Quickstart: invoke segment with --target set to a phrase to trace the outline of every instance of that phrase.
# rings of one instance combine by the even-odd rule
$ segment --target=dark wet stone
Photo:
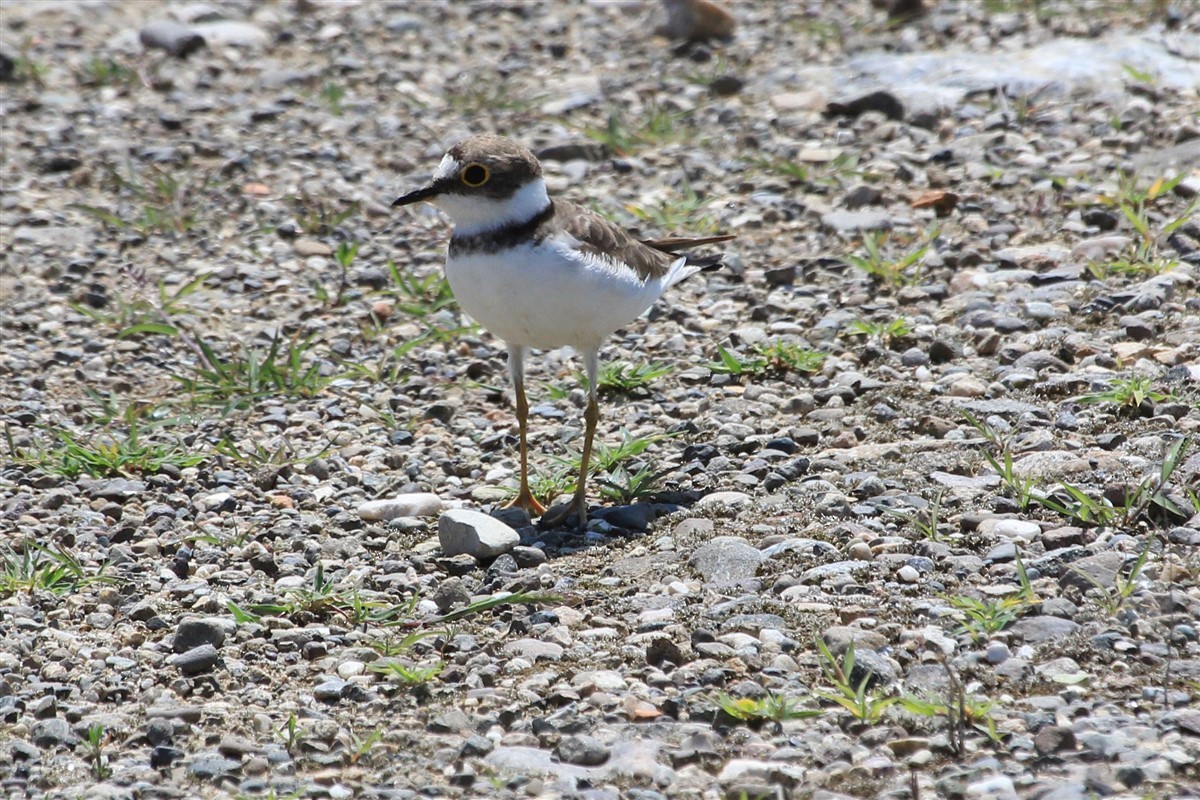
[[[852,211],[869,205],[878,205],[882,203],[883,195],[877,187],[861,184],[848,191],[843,199],[844,206]]]
[[[1095,227],[1102,231],[1108,231],[1113,230],[1119,225],[1119,219],[1115,213],[1103,208],[1091,208],[1083,211],[1082,215],[1082,219],[1084,223],[1090,226]]]
[[[659,666],[668,662],[675,665],[683,664],[688,660],[679,645],[669,638],[661,637],[653,640],[646,650],[646,660],[648,664]]]
[[[225,640],[225,630],[223,626],[218,620],[208,619],[187,619],[179,624],[172,642],[172,648],[175,653],[183,653],[206,644],[218,649],[222,646]]]
[[[203,780],[215,780],[240,770],[241,765],[240,761],[224,757],[216,753],[203,753],[196,756],[188,766],[188,773],[194,777]]]
[[[146,49],[160,49],[177,58],[185,58],[192,53],[204,47],[206,43],[203,36],[189,27],[172,21],[161,20],[148,23],[139,30],[139,40]]]
[[[890,92],[879,90],[845,101],[829,103],[826,110],[827,116],[841,116],[856,117],[868,111],[875,111],[885,114],[889,119],[898,120],[903,119],[904,113],[903,104]]]

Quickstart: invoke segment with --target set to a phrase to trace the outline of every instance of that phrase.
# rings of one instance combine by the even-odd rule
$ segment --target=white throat
[[[520,188],[507,199],[498,199],[481,196],[470,196],[446,193],[438,196],[433,202],[451,217],[455,224],[455,235],[468,236],[483,233],[517,223],[526,222],[544,210],[550,203],[544,180],[538,176]]]

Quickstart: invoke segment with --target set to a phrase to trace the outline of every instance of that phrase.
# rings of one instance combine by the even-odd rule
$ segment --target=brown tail
[[[682,249],[719,243],[735,239],[737,235],[719,235],[710,237],[696,238],[677,237],[652,240],[641,240],[642,243],[660,251],[668,253],[675,253]]]

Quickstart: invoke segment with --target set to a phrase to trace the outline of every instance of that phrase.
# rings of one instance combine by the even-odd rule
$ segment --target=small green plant
[[[104,575],[105,564],[91,575],[79,559],[69,551],[35,543],[27,543],[18,551],[7,545],[0,545],[0,596],[10,596],[17,593],[30,593],[44,591],[61,597],[80,588],[97,583],[114,584],[115,578]]]
[[[1154,85],[1157,81],[1157,76],[1150,72],[1137,68],[1131,64],[1123,62],[1121,65],[1123,70],[1133,82]]]
[[[726,374],[734,376],[755,375],[764,371],[767,366],[767,360],[763,358],[748,357],[743,358],[726,349],[720,344],[717,348],[719,361],[710,362],[706,365],[710,371],[719,374]]]
[[[312,397],[324,390],[337,377],[322,375],[320,364],[312,360],[309,353],[311,339],[285,341],[283,333],[277,331],[266,350],[251,347],[222,359],[204,339],[195,340],[203,358],[203,363],[197,364],[191,376],[174,375],[194,403],[205,405],[224,405],[227,410],[242,409],[261,398],[273,396]]]
[[[628,460],[640,455],[654,445],[679,435],[675,432],[665,432],[636,437],[631,435],[627,430],[622,429],[620,444],[613,446],[601,441],[595,442],[591,460],[592,469],[597,472],[611,472],[614,468]],[[579,458],[570,463],[577,470],[579,466]]]
[[[520,95],[513,92],[514,83],[510,81],[481,80],[475,75],[464,74],[455,86],[448,86],[443,96],[447,104],[468,119],[474,119],[483,114],[494,114],[503,111],[517,112],[530,110],[544,100],[546,94]]]
[[[8,442],[10,450],[17,461],[34,466],[48,473],[71,478],[84,474],[94,478],[156,473],[166,464],[181,469],[195,465],[205,460],[205,455],[190,452],[177,442],[171,444],[144,441],[141,434],[141,426],[135,421],[129,425],[127,434],[113,431],[93,435],[85,440],[62,429],[55,431],[56,444],[34,449],[17,448],[9,435]]]
[[[606,146],[609,150],[618,155],[628,155],[645,146],[655,146],[682,139],[686,134],[685,127],[681,123],[693,112],[689,111],[674,112],[652,105],[637,115],[638,123],[633,126],[629,123],[624,112],[615,108],[608,116],[604,128],[589,127],[584,129],[584,134]]]
[[[833,691],[823,690],[815,693],[818,697],[833,702],[851,714],[855,719],[868,724],[877,724],[887,709],[898,702],[900,698],[869,689],[873,675],[869,672],[855,685],[851,678],[856,662],[855,647],[852,641],[840,661],[835,657],[822,639],[818,636],[813,640],[818,652],[822,672],[827,682],[832,685]]]
[[[306,732],[299,724],[296,714],[292,712],[276,732],[276,735],[289,753],[293,753],[306,736]]]
[[[136,71],[108,57],[95,56],[84,63],[80,82],[86,86],[100,86],[129,85],[137,79]]]
[[[940,490],[934,496],[926,509],[910,513],[899,509],[886,508],[885,513],[903,520],[913,526],[925,540],[942,542],[945,538],[940,530],[940,521],[941,501],[944,493]]]
[[[396,311],[418,319],[424,319],[442,310],[454,308],[456,304],[450,285],[441,272],[434,272],[422,277],[410,272],[401,271],[390,258],[387,264],[394,286],[384,292],[396,298]]]
[[[885,347],[890,346],[894,341],[907,338],[913,332],[904,318],[896,318],[886,322],[873,322],[859,319],[851,322],[847,325],[846,331],[848,336],[860,336],[876,340]]]
[[[385,660],[374,662],[370,666],[371,670],[396,680],[408,687],[418,686],[429,682],[442,672],[445,665],[441,662],[426,666],[420,666],[407,664],[397,660]]]
[[[1168,399],[1169,395],[1152,389],[1153,382],[1150,378],[1143,376],[1133,376],[1126,378],[1119,378],[1113,381],[1111,388],[1105,391],[1076,397],[1077,402],[1086,404],[1110,403],[1117,406],[1121,412],[1133,414],[1148,400],[1158,402]]]
[[[13,66],[13,79],[20,82],[28,81],[39,89],[45,88],[45,77],[49,68],[45,63],[31,56],[34,42],[33,37],[26,37],[21,45]]]
[[[1159,177],[1143,189],[1144,184],[1134,173],[1123,173],[1119,178],[1116,190],[1111,194],[1102,194],[1096,199],[1100,204],[1118,209],[1137,235],[1127,256],[1110,264],[1102,264],[1089,268],[1094,276],[1105,276],[1112,272],[1127,274],[1159,274],[1176,266],[1179,262],[1162,254],[1158,243],[1165,240],[1194,218],[1200,206],[1200,199],[1194,199],[1177,215],[1164,219],[1158,208],[1159,203],[1171,193],[1186,176],[1185,171],[1172,178]]]
[[[754,348],[755,352],[765,360],[765,367],[780,372],[814,373],[819,371],[825,360],[825,354],[791,342],[778,340],[768,343],[757,343]]]
[[[1109,525],[1120,517],[1121,513],[1105,498],[1094,498],[1082,489],[1066,482],[1061,482],[1060,489],[1064,497],[1056,496],[1055,492],[1045,496],[1034,495],[1033,499],[1038,503],[1069,518],[1078,524],[1089,527]]]
[[[597,388],[600,393],[629,394],[644,390],[656,379],[671,374],[675,369],[669,365],[658,363],[634,363],[618,360],[602,364],[597,379]],[[586,389],[586,377],[581,374],[577,376]]]
[[[650,498],[658,491],[661,479],[673,470],[655,470],[651,465],[645,464],[632,473],[624,466],[619,465],[610,471],[608,477],[599,480],[602,495],[620,505],[627,505],[642,499]]]
[[[1009,495],[1018,505],[1022,511],[1026,510],[1035,499],[1036,479],[1019,476],[1015,469],[1011,445],[990,425],[977,419],[974,415],[964,409],[959,409],[965,418],[998,453],[994,453],[987,449],[983,451],[984,457],[1000,478]]]
[[[1073,565],[1070,566],[1071,571],[1083,578],[1093,586],[1092,595],[1102,610],[1109,616],[1115,616],[1139,589],[1139,581],[1151,551],[1153,541],[1150,537],[1127,572],[1123,574],[1118,573],[1115,585],[1108,585],[1089,573]]]
[[[823,710],[803,708],[804,698],[792,697],[787,695],[769,692],[762,698],[735,698],[725,693],[718,694],[715,698],[716,705],[730,718],[747,723],[760,723],[764,721],[779,722],[790,720],[815,718],[823,715]]]
[[[105,182],[120,199],[125,199],[133,205],[133,210],[127,207],[106,208],[82,204],[72,204],[68,207],[82,212],[115,230],[135,233],[144,239],[153,234],[185,234],[197,223],[192,196],[213,188],[208,175],[196,182],[190,174],[178,175],[154,166],[146,167],[139,173],[130,162],[127,175],[123,175],[115,169],[110,168]]]
[[[793,160],[781,157],[759,158],[752,163],[759,168],[787,179],[794,184],[805,184],[809,182],[810,169],[805,165]]]
[[[320,91],[320,98],[330,112],[334,116],[341,116],[343,112],[342,102],[346,94],[345,88],[337,84],[330,82],[326,82],[322,87]]]
[[[949,697],[920,697],[909,695],[903,696],[899,701],[902,708],[911,713],[928,717],[944,717],[947,721],[950,749],[956,756],[965,752],[965,733],[968,726],[984,734],[995,744],[1000,744],[1001,738],[991,713],[997,704],[986,698],[967,694],[960,677],[943,657],[942,663],[947,675],[950,688]]]
[[[118,338],[150,334],[173,336],[181,333],[174,316],[184,311],[183,301],[202,288],[213,273],[202,273],[178,288],[170,288],[161,280],[157,286],[156,296],[148,296],[149,277],[138,267],[127,267],[122,270],[122,277],[134,287],[132,297],[128,299],[118,293],[115,298],[115,310],[101,311],[82,304],[72,303],[71,307],[76,311],[102,324],[113,325],[118,328]]]
[[[718,224],[714,216],[698,213],[712,202],[711,198],[705,198],[698,195],[689,183],[680,196],[673,194],[664,199],[656,205],[627,204],[626,209],[640,221],[649,223],[661,231],[668,232],[688,230],[696,234],[706,234],[715,232]]]
[[[577,478],[578,466],[572,473],[570,460],[559,460],[558,466],[548,471],[538,467],[531,469],[528,480],[531,491],[535,497],[541,498],[544,503],[549,505],[557,498],[570,494],[574,490]],[[516,496],[519,488],[514,484],[502,486],[505,493],[510,496]]]
[[[191,542],[207,544],[222,549],[240,549],[252,536],[253,528],[249,526],[239,527],[236,521],[232,521],[233,530],[226,533],[206,524],[202,524],[200,528],[203,532],[187,537]]]
[[[1026,608],[1028,604],[1018,596],[1008,596],[1000,599],[978,598],[965,595],[946,596],[947,602],[961,614],[963,619],[957,632],[969,634],[976,643],[985,641],[993,635],[1003,630],[1018,619]]]
[[[300,195],[287,198],[293,210],[297,226],[308,236],[319,238],[333,235],[339,226],[359,213],[360,205],[357,201],[333,200],[313,197],[303,190]]]
[[[81,744],[89,759],[92,773],[96,780],[103,781],[110,777],[112,772],[108,759],[104,754],[104,749],[109,738],[103,725],[99,723],[94,723],[87,728]]]
[[[343,304],[345,293],[349,284],[348,276],[350,267],[358,253],[360,245],[356,242],[352,243],[344,241],[339,244],[334,254],[335,260],[339,266],[339,276],[337,288],[331,296],[319,282],[314,283],[317,299],[331,307],[338,307]]]
[[[375,729],[365,737],[352,733],[350,743],[351,745],[350,764],[355,765],[366,756],[382,741],[383,735],[383,729]]]
[[[884,247],[891,237],[888,232],[876,232],[865,234],[862,240],[862,246],[866,256],[850,255],[845,256],[846,261],[885,286],[895,288],[918,284],[922,277],[920,262],[939,233],[934,229],[926,234],[924,243],[898,258],[890,258],[884,254]]]

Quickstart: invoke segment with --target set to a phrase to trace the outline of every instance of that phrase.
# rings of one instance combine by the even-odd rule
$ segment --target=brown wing
[[[580,242],[582,251],[601,257],[610,257],[625,263],[635,270],[643,281],[663,276],[676,259],[668,253],[638,241],[619,226],[587,208],[560,200],[554,200],[555,210],[553,224]]]

